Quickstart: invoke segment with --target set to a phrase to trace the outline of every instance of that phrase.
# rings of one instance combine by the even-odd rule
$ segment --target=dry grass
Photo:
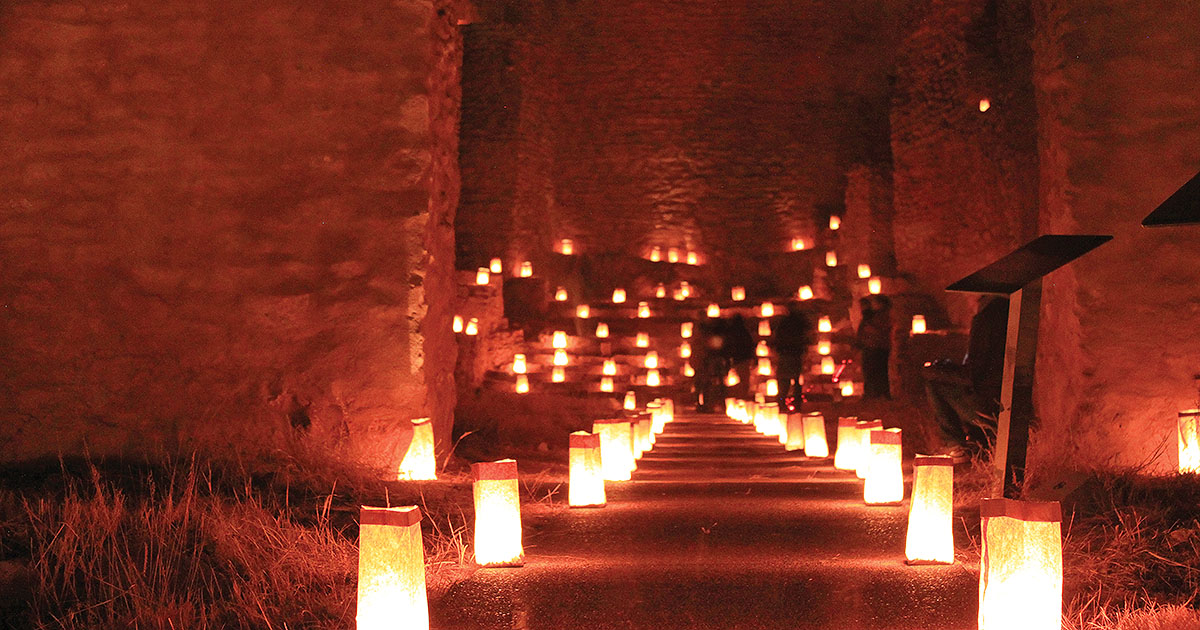
[[[301,469],[280,461],[261,466],[268,474],[237,464],[217,465],[192,461],[168,464],[64,465],[45,482],[46,475],[5,475],[6,488],[0,489],[0,558],[26,561],[34,577],[32,597],[22,612],[3,616],[0,628],[347,628],[353,626],[357,572],[357,507],[361,504],[424,504],[427,572],[432,598],[469,572],[464,497],[469,505],[471,491],[458,480],[412,484],[386,484],[344,471]]]
[[[1064,615],[1063,630],[1200,630],[1200,611],[1178,605],[1149,606],[1141,609],[1088,611],[1072,610]]]

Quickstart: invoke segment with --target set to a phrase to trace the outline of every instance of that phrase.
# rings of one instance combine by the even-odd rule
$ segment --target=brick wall
[[[1036,120],[1031,79],[1030,22],[1026,0],[942,0],[918,5],[906,17],[906,34],[897,52],[895,89],[891,106],[892,152],[894,164],[895,249],[900,271],[910,276],[917,286],[945,303],[955,324],[964,325],[971,319],[973,301],[943,294],[943,287],[1002,256],[1034,236],[1037,216]],[[981,113],[978,102],[989,98],[992,107]]]
[[[15,1],[0,10],[0,270],[0,354],[0,441],[5,459],[63,452],[128,453],[161,447],[272,448],[295,434],[384,463],[406,447],[406,419],[433,413],[448,431],[454,344],[449,331],[455,195],[456,37],[427,0],[369,1],[349,9],[342,3],[223,2],[218,5],[170,0],[80,3]]]
[[[1200,5],[1186,0],[1107,1],[1049,0],[1037,2],[1036,75],[1040,138],[1042,230],[1114,234],[1114,241],[1048,278],[1045,285],[1036,397],[1043,426],[1033,442],[1031,457],[1044,468],[1150,464],[1152,470],[1173,470],[1177,460],[1174,423],[1176,411],[1196,404],[1191,375],[1200,373],[1200,339],[1195,332],[1200,313],[1200,232],[1195,228],[1145,230],[1138,225],[1143,217],[1200,169],[1200,53],[1195,36],[1200,20]]]
[[[749,284],[771,279],[771,267],[755,257],[758,251],[781,251],[793,235],[813,236],[829,212],[843,203],[844,171],[853,161],[877,161],[887,153],[887,79],[894,14],[874,1],[791,0],[766,6],[719,1],[645,0],[557,2],[484,2],[486,22],[466,32],[463,143],[464,194],[457,228],[460,265],[465,269],[493,255],[530,256],[536,264],[557,238],[573,238],[582,252],[641,254],[654,244],[696,248],[724,279]],[[595,285],[617,280],[600,276]]]

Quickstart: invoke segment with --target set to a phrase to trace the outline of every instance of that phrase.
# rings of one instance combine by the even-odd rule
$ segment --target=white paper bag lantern
[[[484,267],[477,268],[476,283],[478,285],[488,285],[490,281],[490,272],[488,268]]]
[[[692,357],[692,351],[690,343],[686,341],[681,343],[679,353],[680,358],[686,359]]]
[[[771,378],[773,379],[768,379],[765,383],[765,395],[769,397],[775,397],[779,395],[779,390],[778,383],[777,379]]]
[[[822,374],[829,375],[833,375],[836,369],[835,363],[833,358],[829,356],[826,356],[822,358],[820,365],[820,370]]]
[[[553,383],[561,383],[565,382],[565,370],[563,366],[559,365],[555,365],[552,369],[551,374],[551,379]]]
[[[517,469],[517,461],[510,459],[472,464],[471,469],[474,482],[475,530],[474,538],[476,563],[486,567],[520,566],[524,564]]]
[[[611,359],[606,359],[603,364],[602,371],[602,375],[612,376],[616,375],[616,364],[615,360]]]
[[[650,369],[659,368],[659,359],[656,351],[648,351],[644,357],[644,367]]]
[[[568,501],[570,507],[603,507],[606,503],[606,499],[599,436],[583,431],[570,433],[569,440],[569,478]]]
[[[685,363],[682,369],[682,374],[686,377],[691,378],[695,376],[695,371],[693,367],[689,362]]]
[[[803,413],[804,450],[807,457],[818,458],[825,458],[829,456],[829,451],[825,431],[825,423],[823,415],[817,412]]]
[[[414,630],[428,630],[429,626],[424,555],[420,524],[421,512],[417,506],[391,507],[377,507],[361,506],[359,521],[359,548],[356,626],[358,630],[390,630],[397,627],[397,620],[404,620],[404,627]]]
[[[760,307],[760,316],[768,318],[774,316],[775,312],[774,304],[770,302],[763,302]]]
[[[411,424],[413,435],[405,456],[400,465],[397,478],[401,480],[436,480],[436,463],[433,428],[430,418],[413,419]]]
[[[479,322],[477,318],[470,318],[467,322],[464,331],[466,335],[470,336],[474,336],[478,334],[479,326]]]
[[[773,371],[772,365],[770,359],[764,357],[758,359],[757,366],[757,373],[761,376],[768,376],[772,375]]]
[[[856,471],[859,465],[861,442],[857,427],[858,417],[839,417],[838,422],[836,451],[834,461],[834,467],[839,470]]]
[[[655,288],[655,298],[666,298],[666,288],[664,284],[658,283]]]
[[[582,319],[586,319],[590,317],[590,309],[589,305],[585,304],[580,304],[576,306],[576,317]]]
[[[627,391],[624,397],[623,402],[623,409],[629,411],[636,410],[636,397],[634,391]]]
[[[676,248],[668,248],[667,257],[668,262],[673,264],[679,262],[680,258],[680,251]]]
[[[868,457],[867,472],[864,483],[864,501],[869,505],[899,504],[904,501],[904,488],[902,462],[901,430],[897,428],[877,429],[870,431],[869,438],[870,449]]]
[[[804,285],[799,288],[798,293],[798,299],[805,301],[813,299],[814,295],[812,288],[808,285]]]
[[[982,530],[982,554],[980,564],[980,600],[978,629],[983,630],[1060,630],[1062,610],[1062,563],[1061,508],[1057,502],[1035,502],[1004,499],[984,499],[981,508]]]
[[[906,561],[911,564],[950,564],[954,562],[953,527],[953,459],[945,456],[917,456],[913,463],[913,481],[910,510],[906,540]]]
[[[806,249],[807,247],[806,241],[802,238],[796,237],[791,240],[791,247],[792,251],[801,251]]]
[[[858,465],[856,469],[856,475],[861,479],[865,479],[869,468],[871,448],[870,437],[872,431],[877,430],[881,430],[884,428],[881,420],[876,419],[869,421],[859,421],[856,425],[856,430],[859,441]]]
[[[617,288],[613,290],[612,298],[612,302],[618,304],[626,302],[626,293],[625,289],[621,288]]]
[[[868,279],[871,275],[871,269],[869,265],[865,264],[858,264],[857,267],[857,274],[860,279]]]
[[[608,393],[612,393],[614,390],[614,379],[610,376],[603,376],[601,380],[600,388],[601,392]]]
[[[839,229],[841,224],[841,218],[837,215],[831,215],[829,219],[829,229],[835,231]]]
[[[552,335],[552,348],[559,349],[563,349],[567,347],[567,336],[566,331],[554,331]]]
[[[638,332],[635,338],[635,343],[636,347],[641,348],[647,348],[649,345],[649,335],[644,332]]]
[[[835,251],[830,250],[826,252],[825,262],[827,267],[836,267],[838,263],[838,259],[837,255]]]
[[[593,433],[599,435],[601,447],[601,457],[604,476],[605,481],[625,481],[631,479],[631,473],[636,467],[634,456],[633,443],[634,438],[632,424],[629,420],[619,419],[606,419],[593,422]]]
[[[1179,412],[1177,425],[1178,447],[1178,469],[1180,473],[1200,473],[1200,410],[1193,409]]]
[[[759,341],[756,347],[755,355],[759,357],[768,357],[770,352],[768,344],[764,341]]]
[[[553,366],[565,366],[569,364],[569,358],[565,350],[561,349],[557,349],[554,353],[553,358]]]
[[[827,339],[822,339],[818,341],[818,354],[824,356],[831,355],[831,340]]]
[[[559,251],[564,255],[574,255],[574,245],[572,240],[564,238],[560,240]]]
[[[651,317],[651,312],[649,304],[650,303],[642,301],[644,302],[639,302],[637,310],[637,318],[647,318]]]
[[[515,389],[516,393],[520,394],[524,394],[528,393],[530,388],[528,378],[526,374],[518,374],[516,378]]]
[[[560,302],[564,302],[568,300],[568,294],[567,290],[563,287],[558,287],[555,293],[554,300]]]
[[[912,316],[911,325],[911,334],[923,334],[927,332],[927,323],[924,315],[917,314]]]
[[[686,264],[694,266],[699,264],[699,259],[697,253],[692,251],[688,251],[686,257]]]
[[[746,297],[746,292],[744,287],[740,286],[736,286],[731,288],[731,299],[734,301],[744,301]]]
[[[595,334],[597,338],[609,338],[609,328],[607,324],[603,322],[597,323]]]
[[[682,322],[680,328],[681,338],[688,339],[692,337],[694,332],[694,322]]]
[[[533,271],[532,262],[528,261],[523,261],[520,265],[518,275],[521,277],[532,277]]]
[[[707,306],[706,312],[706,316],[710,318],[716,318],[720,316],[720,308],[718,304],[712,303]]]
[[[458,333],[463,332],[464,328],[464,318],[460,315],[454,315],[452,322],[452,328],[453,332]]]
[[[727,373],[725,380],[725,385],[728,387],[732,387],[737,385],[740,383],[740,379],[735,369],[731,369]]]
[[[827,333],[832,332],[832,324],[830,316],[821,316],[818,321],[818,331],[823,333]]]
[[[871,277],[868,281],[868,293],[875,295],[882,293],[882,280],[878,277]]]
[[[647,369],[646,384],[649,387],[657,387],[661,385],[661,376],[658,369]]]
[[[660,262],[662,259],[662,252],[661,247],[655,246],[651,248],[648,258],[652,262]]]
[[[771,336],[772,332],[769,320],[764,319],[759,321],[758,326],[758,335],[761,337],[766,337]]]
[[[803,450],[805,446],[804,418],[802,414],[794,413],[787,416],[786,427],[786,431],[785,450],[790,451]]]

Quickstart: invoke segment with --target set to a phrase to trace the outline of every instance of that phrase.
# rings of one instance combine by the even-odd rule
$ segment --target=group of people
[[[935,431],[942,444],[942,453],[958,456],[974,455],[988,448],[995,437],[996,419],[999,413],[1009,300],[1001,297],[985,298],[971,324],[967,355],[960,360],[941,360],[925,366],[925,388],[935,419]],[[696,388],[701,411],[709,411],[722,404],[726,396],[749,398],[750,373],[756,357],[756,346],[748,321],[741,314],[705,320],[699,325],[693,349]],[[889,364],[893,333],[891,301],[883,295],[868,295],[859,300],[861,319],[854,338],[861,357],[864,399],[890,399]],[[781,409],[794,412],[800,408],[804,362],[815,333],[809,315],[796,305],[789,305],[784,316],[775,322],[768,343],[775,355],[775,376],[779,386],[778,401]],[[737,385],[727,385],[725,379],[731,370],[739,376]]]

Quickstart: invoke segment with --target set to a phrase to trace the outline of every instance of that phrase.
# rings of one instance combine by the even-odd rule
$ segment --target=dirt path
[[[861,484],[853,476],[834,471],[828,460],[812,461],[786,452],[777,442],[724,417],[689,415],[669,424],[654,449],[642,459],[632,482],[608,484],[609,502],[606,508],[566,511],[530,522],[525,538],[527,565],[519,569],[483,569],[450,590],[431,610],[433,627],[444,630],[529,628],[550,630],[628,628],[663,629],[702,628],[738,630],[778,628],[969,630],[976,627],[977,580],[965,567],[909,567],[902,564],[907,507],[867,507],[861,503]]]

